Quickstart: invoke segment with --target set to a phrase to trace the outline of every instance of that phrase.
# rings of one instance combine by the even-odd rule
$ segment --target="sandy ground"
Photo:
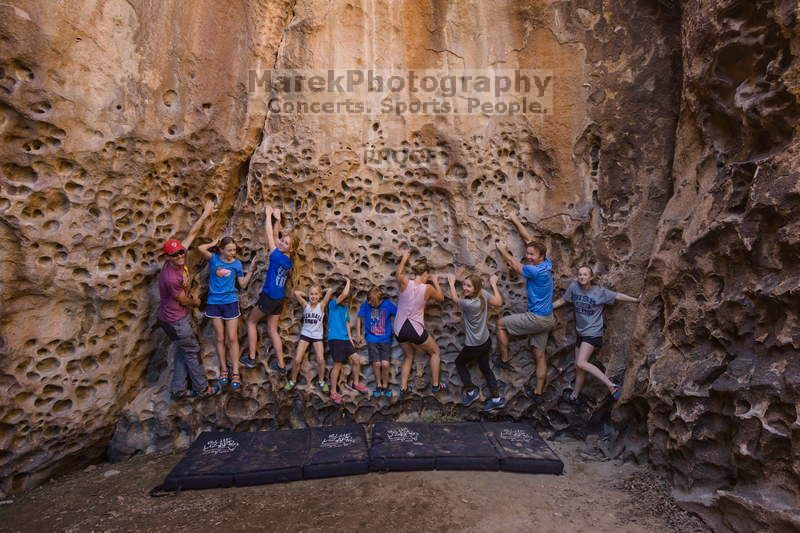
[[[316,531],[484,531],[591,532],[703,531],[700,521],[675,507],[664,483],[646,468],[595,458],[587,454],[582,442],[550,443],[566,464],[564,476],[518,474],[498,472],[450,472],[446,471],[376,474],[255,487],[189,491],[173,496],[151,498],[148,493],[180,459],[181,454],[141,457],[119,464],[101,464],[49,483],[0,506],[0,530],[9,531]]]

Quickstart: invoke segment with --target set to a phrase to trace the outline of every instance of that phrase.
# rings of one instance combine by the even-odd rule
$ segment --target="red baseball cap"
[[[163,252],[168,255],[172,255],[181,250],[186,251],[180,240],[174,239],[168,239],[163,245]]]

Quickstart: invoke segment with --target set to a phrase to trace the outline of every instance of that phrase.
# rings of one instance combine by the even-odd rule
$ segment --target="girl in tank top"
[[[300,334],[298,341],[296,354],[290,378],[284,388],[287,391],[291,391],[296,385],[300,370],[305,358],[309,344],[313,347],[316,356],[318,371],[317,386],[324,392],[328,392],[329,386],[325,379],[326,371],[323,342],[324,336],[324,311],[332,295],[332,289],[327,289],[323,297],[320,286],[312,286],[308,292],[308,300],[301,290],[294,291],[294,296],[303,307],[303,315]]]
[[[398,283],[399,293],[396,318],[393,324],[393,330],[404,353],[404,359],[401,369],[401,381],[400,396],[408,393],[408,382],[416,349],[430,356],[432,392],[436,393],[447,389],[447,385],[440,381],[440,352],[437,343],[424,326],[424,309],[427,301],[431,298],[439,302],[445,299],[436,276],[430,277],[426,264],[419,264],[415,269],[416,276],[414,280],[410,280],[405,273],[406,264],[410,256],[410,251],[406,251],[401,259],[395,275]],[[426,283],[430,278],[432,286]]]

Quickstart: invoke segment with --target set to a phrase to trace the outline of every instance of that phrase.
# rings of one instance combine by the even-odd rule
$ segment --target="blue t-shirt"
[[[207,301],[208,304],[229,304],[239,301],[238,292],[236,286],[236,278],[244,276],[242,264],[240,260],[236,259],[231,262],[226,262],[217,254],[212,254],[209,264],[209,293]]]
[[[285,286],[291,269],[293,265],[290,258],[276,248],[270,253],[269,260],[269,264],[262,292],[272,299],[281,299],[285,297]]]
[[[357,316],[363,319],[366,331],[365,338],[367,343],[391,344],[392,340],[392,317],[396,315],[397,309],[393,303],[387,300],[382,300],[378,307],[372,307],[366,300],[360,307]]]
[[[349,321],[349,311],[348,306],[340,304],[333,298],[328,304],[328,340],[350,340],[348,335],[346,323]]]
[[[528,301],[528,311],[536,315],[545,316],[552,314],[553,283],[552,274],[552,264],[549,258],[536,265],[523,265],[522,270],[522,274],[526,279],[526,285]]]

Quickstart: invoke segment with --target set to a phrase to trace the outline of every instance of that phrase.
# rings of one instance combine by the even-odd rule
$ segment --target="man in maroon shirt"
[[[214,211],[213,202],[207,201],[201,215],[191,228],[184,240],[170,239],[163,244],[163,252],[167,257],[158,276],[158,285],[160,296],[160,303],[158,315],[159,324],[172,342],[176,343],[176,351],[174,361],[174,370],[170,386],[171,398],[176,399],[197,396],[203,397],[216,395],[221,391],[218,383],[212,386],[208,383],[200,357],[200,346],[190,321],[188,307],[199,305],[199,298],[189,296],[188,288],[189,278],[186,263],[186,253],[205,221]],[[191,390],[186,389],[187,374],[191,381]]]

